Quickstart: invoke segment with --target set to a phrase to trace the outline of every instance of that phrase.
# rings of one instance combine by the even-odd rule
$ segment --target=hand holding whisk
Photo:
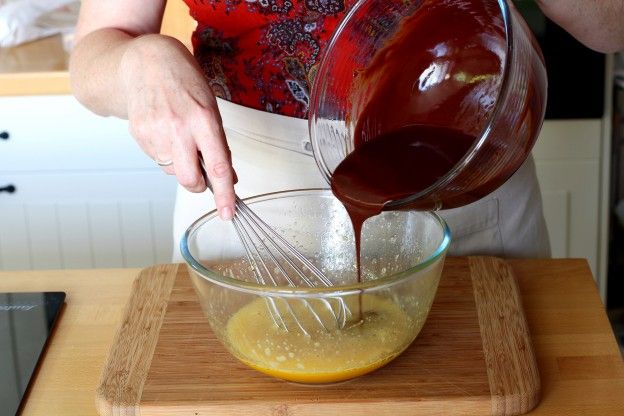
[[[332,282],[313,264],[308,259],[249,208],[237,195],[235,201],[235,212],[232,223],[243,246],[255,280],[260,284],[270,286],[288,286],[293,287],[304,285],[311,287],[332,286]],[[296,328],[309,337],[314,330],[326,331],[344,328],[352,314],[343,298],[303,300],[267,297],[266,302],[271,318],[276,326],[288,332]],[[200,156],[202,172],[208,188],[212,190],[203,160]],[[307,318],[302,314],[308,314]]]

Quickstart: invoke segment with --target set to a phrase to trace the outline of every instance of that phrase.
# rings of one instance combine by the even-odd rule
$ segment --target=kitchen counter
[[[63,47],[62,37],[58,35],[45,38],[10,48],[0,48],[0,96],[25,95],[66,94],[70,93],[68,67],[69,55]]]
[[[42,95],[53,94],[70,94],[70,89],[68,69],[69,53],[64,49],[61,35],[57,35],[40,39],[10,48],[0,48],[0,96]],[[183,1],[177,2],[167,2],[161,29],[161,33],[175,37],[184,43],[191,50],[190,38],[196,24],[189,15],[188,8]]]
[[[624,364],[586,261],[573,259],[557,260],[514,260],[510,262],[517,276],[540,371],[543,395],[541,403],[530,415],[622,415],[624,411]],[[66,291],[67,295],[65,306],[27,400],[23,415],[95,415],[95,391],[106,356],[121,318],[124,306],[130,294],[131,285],[139,269],[93,269],[92,270],[0,271],[0,292],[22,291]]]

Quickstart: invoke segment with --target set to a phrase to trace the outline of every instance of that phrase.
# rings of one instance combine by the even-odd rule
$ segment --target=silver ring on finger
[[[163,161],[162,161],[157,158],[156,157],[155,161],[160,167],[164,167],[173,165],[173,160],[171,159]]]

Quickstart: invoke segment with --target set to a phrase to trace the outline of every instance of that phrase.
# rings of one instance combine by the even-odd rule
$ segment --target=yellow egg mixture
[[[328,383],[342,381],[368,373],[386,364],[408,347],[415,335],[414,321],[395,303],[388,299],[373,295],[361,295],[362,315],[356,295],[348,305],[355,318],[362,317],[360,323],[341,329],[323,330],[301,300],[291,300],[288,304],[310,335],[306,335],[295,328],[284,300],[278,300],[278,306],[291,331],[285,331],[274,324],[266,300],[259,298],[242,307],[229,319],[226,330],[228,343],[235,356],[252,368],[275,377],[302,383]],[[320,301],[310,305],[321,314],[324,322],[332,322]]]

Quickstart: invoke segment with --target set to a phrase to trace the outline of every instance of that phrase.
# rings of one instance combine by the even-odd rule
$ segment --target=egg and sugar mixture
[[[413,320],[398,304],[387,298],[374,295],[364,294],[352,296],[345,300],[352,315],[344,328],[322,328],[307,307],[311,305],[324,322],[334,322],[325,305],[308,300],[308,305],[299,300],[289,300],[279,299],[270,305],[267,299],[258,298],[239,309],[229,320],[226,327],[226,340],[232,353],[240,360],[252,368],[275,377],[302,383],[331,383],[350,379],[370,372],[386,364],[407,348],[419,331],[424,319]],[[286,331],[275,324],[272,317],[272,307],[276,307],[290,330]],[[294,315],[309,334],[298,329],[293,317]]]

